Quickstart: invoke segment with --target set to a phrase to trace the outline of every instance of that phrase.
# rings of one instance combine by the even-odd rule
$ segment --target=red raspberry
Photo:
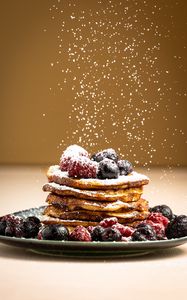
[[[154,229],[156,233],[157,239],[164,239],[166,238],[165,233],[165,225],[164,227],[163,223],[159,222],[156,223],[150,220],[145,220],[145,221],[141,223],[145,224],[149,224],[153,229],[154,227]]]
[[[154,223],[159,223],[164,224],[162,225],[166,228],[169,222],[168,218],[164,217],[161,213],[156,213],[152,212],[154,213],[150,213],[147,219],[148,220],[152,221]]]
[[[110,217],[112,218],[107,218],[103,219],[100,223],[100,227],[101,226],[104,228],[110,227],[116,224],[117,222],[118,224],[118,219],[115,217]]]
[[[91,241],[91,236],[89,232],[85,227],[81,226],[77,226],[71,233],[70,236],[70,240],[77,241],[87,241],[87,242]]]
[[[112,227],[112,228],[118,229],[123,237],[129,237],[133,234],[134,230],[132,227],[121,225],[123,224],[118,223],[116,225],[115,223]]]
[[[89,233],[93,233],[92,232],[95,227],[93,226],[88,226],[87,229],[89,232]]]
[[[71,159],[71,158],[81,156],[89,157],[88,152],[83,148],[77,145],[72,145],[68,147],[67,148],[63,153],[60,159],[60,169],[63,171],[68,171],[69,163]]]
[[[77,157],[70,158],[68,170],[68,174],[70,177],[87,178],[96,178],[98,166],[97,162],[92,161],[88,158],[86,157],[81,156]]]

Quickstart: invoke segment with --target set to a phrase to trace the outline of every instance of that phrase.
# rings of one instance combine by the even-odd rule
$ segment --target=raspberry
[[[149,225],[155,230],[157,239],[162,240],[160,239],[164,239],[166,238],[165,233],[165,229],[164,225],[160,222],[156,223],[150,220],[146,220],[142,223],[144,224],[148,224]]]
[[[84,227],[80,225],[81,226],[77,226],[71,233],[70,236],[70,240],[77,241],[83,241],[87,242],[91,241],[91,236],[88,230]]]
[[[87,229],[91,234],[92,232],[93,231],[95,227],[93,226],[88,226]]]
[[[67,148],[63,153],[60,159],[60,169],[63,171],[68,171],[69,163],[71,159],[71,158],[76,157],[82,156],[87,157],[89,156],[87,151],[83,148],[77,145],[72,145],[68,147]]]
[[[118,219],[116,217],[112,217],[110,218],[106,218],[104,219],[99,223],[101,227],[105,228],[110,227],[117,223],[118,223]]]
[[[118,156],[115,150],[111,148],[110,149],[106,149],[93,155],[92,155],[91,159],[95,161],[99,162],[105,159],[106,158],[107,158],[116,162],[117,162],[118,158]]]
[[[118,229],[122,236],[123,237],[129,237],[133,234],[134,230],[132,227],[121,225],[123,224],[118,223],[116,224],[115,224],[111,227],[117,229]]]
[[[165,228],[166,228],[169,222],[168,218],[164,217],[161,213],[157,213],[151,212],[153,213],[150,213],[147,219],[148,220],[150,220],[154,223],[159,223],[163,224]]]
[[[69,161],[68,174],[70,177],[87,178],[96,178],[98,164],[96,162],[92,161],[88,158],[86,157],[81,156],[77,157],[74,157]]]

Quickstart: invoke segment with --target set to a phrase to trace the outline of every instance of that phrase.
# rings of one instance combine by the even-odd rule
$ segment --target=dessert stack
[[[46,200],[47,205],[44,211],[43,224],[61,224],[66,226],[71,229],[79,225],[86,227],[91,226],[97,226],[99,222],[106,218],[117,217],[119,223],[134,227],[148,217],[148,201],[142,198],[143,190],[143,186],[149,183],[148,177],[134,171],[130,162],[126,160],[120,160],[115,150],[111,149],[104,150],[95,154],[90,157],[87,151],[81,147],[76,145],[70,145],[63,153],[60,160],[60,164],[49,167],[47,173],[48,183],[44,184],[43,190],[49,193]]]

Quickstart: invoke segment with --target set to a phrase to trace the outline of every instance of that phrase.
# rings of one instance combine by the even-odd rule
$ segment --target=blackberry
[[[69,233],[68,229],[64,226],[60,225],[47,225],[43,227],[40,232],[41,236],[42,239],[47,240],[68,240],[69,238]]]
[[[6,221],[0,221],[0,235],[5,235],[6,223]]]
[[[184,237],[185,236],[187,236],[187,216],[185,215],[181,215],[177,216],[169,223],[167,228],[166,229],[166,235],[168,239]]]
[[[119,169],[115,161],[111,160],[107,158],[106,158],[100,162],[98,168],[97,177],[100,179],[107,179],[105,178],[111,179],[118,178],[119,174]]]
[[[97,162],[99,162],[105,159],[106,158],[107,158],[116,162],[118,161],[118,156],[115,150],[111,148],[110,149],[106,149],[102,151],[92,155],[91,159]]]
[[[102,234],[104,230],[105,229],[101,226],[97,226],[92,230],[91,235],[91,237],[93,241],[102,241]]]
[[[172,211],[170,207],[166,205],[156,205],[158,206],[154,206],[153,208],[150,208],[150,212],[156,212],[154,213],[158,212],[160,213],[171,221],[172,220],[174,216]]]
[[[120,241],[122,237],[122,236],[119,230],[114,228],[108,227],[109,228],[105,228],[101,234],[101,240],[104,241]]]
[[[133,170],[133,166],[132,165],[129,161],[125,160],[119,160],[117,164],[118,164],[118,168],[119,168],[120,175],[126,175],[130,174]]]
[[[142,223],[138,225],[136,229],[132,235],[132,241],[141,241],[152,240],[156,240],[156,233],[154,229],[155,228],[153,228],[148,224],[147,224]]]

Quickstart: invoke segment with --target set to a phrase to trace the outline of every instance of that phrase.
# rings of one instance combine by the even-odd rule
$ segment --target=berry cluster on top
[[[115,179],[119,177],[119,175],[126,175],[130,174],[133,170],[132,164],[126,160],[120,160],[118,155],[114,149],[110,148],[94,154],[90,157],[87,151],[83,148],[77,145],[71,145],[64,151],[60,159],[60,167],[61,171],[67,171],[69,177],[78,178],[87,178],[110,179]]]

